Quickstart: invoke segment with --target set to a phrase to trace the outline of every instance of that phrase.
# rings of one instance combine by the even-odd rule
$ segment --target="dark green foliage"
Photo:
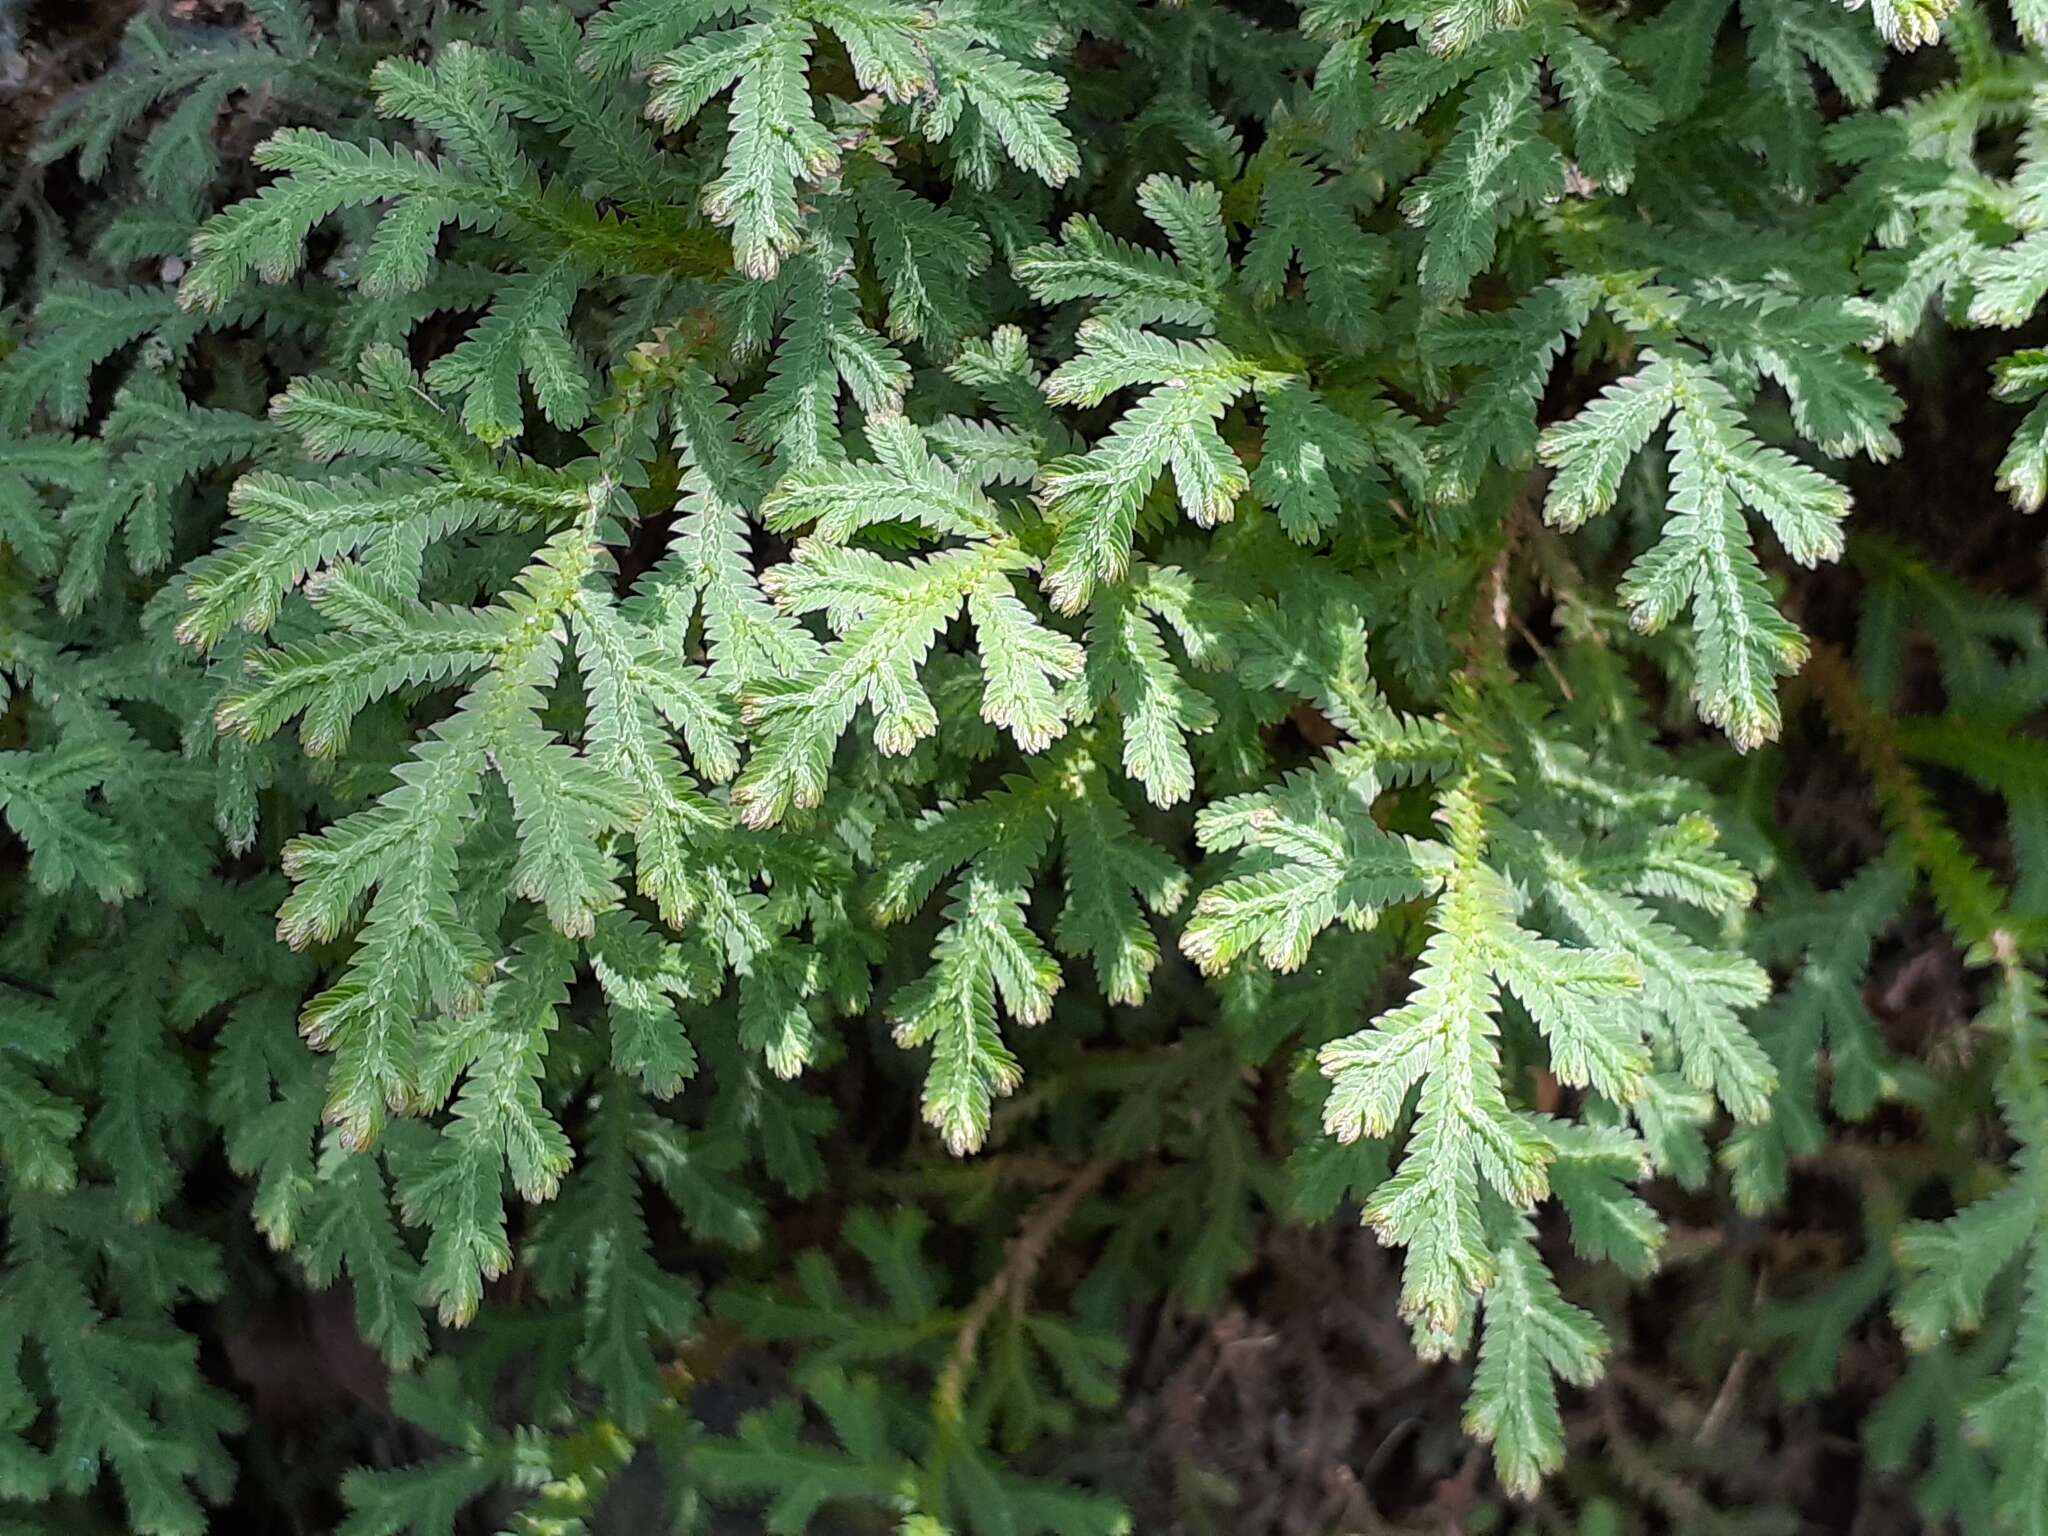
[[[2027,326],[2048,294],[2048,17],[1898,0],[1664,4],[1130,5],[1118,0],[636,0],[321,7],[253,0],[146,11],[105,74],[47,117],[4,235],[10,321],[0,374],[0,1527],[185,1535],[289,1504],[290,1434],[237,1397],[262,1308],[332,1287],[386,1437],[338,1436],[305,1508],[350,1535],[627,1528],[1032,1536],[1210,1528],[1221,1478],[1176,1440],[1172,1497],[1148,1495],[1132,1399],[1173,1327],[1237,1328],[1286,1241],[1361,1217],[1393,1262],[1366,1306],[1466,1401],[1420,1430],[1403,1519],[1544,1532],[1790,1528],[1775,1495],[1687,1496],[1732,1409],[1645,1437],[1621,1406],[1650,1370],[1774,1374],[1783,1405],[1829,1396],[1863,1357],[1865,1478],[1897,1478],[1929,1521],[2048,1534],[2048,749],[2031,733],[2048,698],[2039,570],[1986,572],[1959,529],[2048,495],[2048,354],[2022,347],[1977,378],[1953,361],[1972,331]],[[1760,1262],[1738,1239],[1842,1177],[1828,1262]],[[1959,1000],[1951,1039],[1903,1027],[1875,981],[1914,953]],[[1973,402],[1948,467],[1913,414],[1946,390]],[[1974,502],[1919,524],[1888,501],[1907,475]],[[1858,805],[1842,838],[1795,813],[1818,784]],[[1631,1297],[1685,1295],[1681,1328]]]

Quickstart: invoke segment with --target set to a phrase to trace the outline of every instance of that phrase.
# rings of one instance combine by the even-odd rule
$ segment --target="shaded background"
[[[1618,1339],[1609,1377],[1588,1392],[1565,1391],[1571,1461],[1525,1518],[1538,1529],[1597,1532],[1600,1515],[1580,1484],[1631,1502],[1652,1527],[1685,1532],[1830,1532],[1879,1536],[1923,1530],[1906,1483],[1871,1451],[1872,1407],[1901,1378],[1907,1356],[1880,1302],[1848,1282],[1866,1242],[1861,1200],[1874,1177],[1913,1191],[1927,1129],[1888,1109],[1863,1125],[1835,1127],[1827,1151],[1798,1165],[1785,1209],[1763,1220],[1740,1217],[1720,1186],[1695,1195],[1661,1183],[1647,1191],[1672,1228],[1662,1273],[1637,1287],[1610,1269],[1577,1264],[1555,1231],[1545,1241],[1568,1292],[1614,1322]],[[1319,1227],[1264,1223],[1256,1262],[1213,1315],[1192,1318],[1161,1308],[1131,1323],[1126,1409],[1114,1428],[1033,1458],[1125,1499],[1141,1532],[1324,1533],[1498,1528],[1506,1518],[1486,1455],[1458,1431],[1470,1366],[1419,1363],[1395,1314],[1396,1266],[1353,1218]],[[216,1530],[323,1531],[340,1518],[336,1486],[349,1465],[400,1465],[430,1448],[387,1412],[382,1364],[356,1340],[345,1290],[310,1295],[265,1250],[247,1221],[245,1193],[216,1151],[187,1181],[187,1204],[230,1256],[230,1300],[180,1317],[203,1340],[208,1373],[245,1399],[261,1432],[240,1441],[244,1477]],[[2040,332],[1957,335],[1935,325],[1885,364],[1909,403],[1897,465],[1850,464],[1858,539],[1876,533],[1923,552],[1976,590],[2042,605],[2040,534],[1994,488],[1996,466],[2017,414],[1988,402],[1989,362]],[[101,192],[81,186],[67,165],[31,166],[25,154],[44,112],[109,62],[138,0],[0,0],[0,152],[10,209],[33,189],[60,217],[83,216]],[[1862,776],[1823,728],[1793,682],[1774,798],[1781,827],[1825,887],[1881,852],[1886,838]],[[1966,1070],[1976,984],[1924,902],[1881,943],[1864,996],[1894,1052],[1933,1066]],[[1847,565],[1793,574],[1787,609],[1811,635],[1853,649],[1861,580]],[[1940,804],[1982,861],[2011,876],[2005,807],[1959,777],[1928,770]],[[863,1113],[843,1118],[835,1163],[880,1159],[860,1130],[891,1119],[874,1095],[902,1089],[861,1076],[856,1062],[821,1085]],[[778,1383],[775,1361],[732,1360],[695,1404],[705,1421],[723,1427]],[[1934,656],[1914,651],[1898,698],[1902,712],[1939,710],[1942,697]],[[238,95],[219,122],[231,168],[272,124]],[[246,20],[233,0],[152,0],[183,25],[239,29]],[[839,1211],[783,1209],[784,1251],[826,1238]],[[641,1530],[630,1475],[605,1508],[607,1529]],[[1559,377],[1546,415],[1566,414],[1590,390],[1586,381]],[[1056,1251],[1045,1262],[1049,1284],[1077,1257]],[[473,1528],[493,1530],[493,1509],[476,1509]]]

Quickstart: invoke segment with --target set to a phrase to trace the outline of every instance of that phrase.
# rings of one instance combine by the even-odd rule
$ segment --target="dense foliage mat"
[[[1444,1530],[2048,1530],[2048,754],[2039,506],[2048,482],[2048,351],[2011,350],[2048,292],[2048,8],[1819,0],[1315,0],[615,0],[185,0],[142,9],[98,77],[59,99],[13,167],[0,438],[0,1530],[973,1532]]]

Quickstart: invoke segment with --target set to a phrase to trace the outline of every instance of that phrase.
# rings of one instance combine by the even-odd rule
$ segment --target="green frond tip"
[[[1839,485],[1783,451],[1761,445],[1741,422],[1735,399],[1691,358],[1654,356],[1640,372],[1606,390],[1575,420],[1547,430],[1538,451],[1556,471],[1544,500],[1546,520],[1569,529],[1612,507],[1626,466],[1669,416],[1670,516],[1657,543],[1634,563],[1621,586],[1636,628],[1653,633],[1690,606],[1697,667],[1695,693],[1702,718],[1725,729],[1738,747],[1747,751],[1776,736],[1781,725],[1776,680],[1797,671],[1809,654],[1805,638],[1778,612],[1740,510],[1746,506],[1762,514],[1789,555],[1803,566],[1839,558],[1849,498]]]
[[[1566,1439],[1555,1386],[1558,1379],[1583,1388],[1598,1379],[1609,1342],[1605,1331],[1590,1313],[1564,1300],[1535,1243],[1532,1225],[1526,1218],[1495,1207],[1486,1228],[1495,1245],[1494,1279],[1484,1298],[1478,1358],[1465,1413],[1467,1431],[1493,1445],[1495,1468],[1508,1491],[1525,1498],[1535,1495],[1542,1478],[1563,1464]]]
[[[1910,51],[1936,41],[1940,35],[1943,24],[1956,8],[1957,0],[1872,0],[1872,17],[1887,43],[1896,48]]]
[[[1487,818],[1475,779],[1467,774],[1445,796],[1441,812],[1451,840],[1432,863],[1440,890],[1408,1003],[1377,1018],[1369,1029],[1323,1046],[1318,1060],[1331,1085],[1323,1116],[1325,1130],[1342,1142],[1391,1134],[1412,1092],[1420,1088],[1414,1121],[1392,1177],[1367,1201],[1366,1218],[1388,1242],[1405,1248],[1402,1308],[1427,1338],[1456,1335],[1477,1296],[1495,1281],[1497,1265],[1481,1219],[1486,1200],[1504,1201],[1511,1210],[1525,1210],[1548,1193],[1547,1167],[1555,1154],[1530,1115],[1509,1105],[1498,1052],[1502,983],[1516,994],[1550,1042],[1560,1078],[1599,1082],[1627,1101],[1650,1064],[1640,1025],[1618,1010],[1641,988],[1638,974],[1619,954],[1565,951],[1530,934],[1513,921],[1507,884],[1486,862]]]

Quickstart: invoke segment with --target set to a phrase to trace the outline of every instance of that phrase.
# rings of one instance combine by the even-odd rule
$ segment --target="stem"
[[[1893,723],[1874,709],[1863,693],[1845,656],[1828,642],[1816,641],[1806,670],[1826,720],[1868,776],[1884,822],[1925,877],[1942,920],[1961,944],[1988,957],[2020,944],[2022,936],[2014,931],[2009,898],[1998,881],[1972,858],[1953,829],[1935,808],[1924,784],[1909,765]]]
[[[954,1346],[934,1391],[934,1413],[943,1429],[957,1427],[962,1417],[964,1394],[981,1336],[998,1307],[1007,1300],[1014,1310],[1021,1312],[1032,1280],[1053,1240],[1081,1202],[1094,1192],[1117,1164],[1109,1158],[1096,1158],[1077,1170],[1062,1188],[1035,1207],[1006,1246],[1003,1263],[963,1316]]]

